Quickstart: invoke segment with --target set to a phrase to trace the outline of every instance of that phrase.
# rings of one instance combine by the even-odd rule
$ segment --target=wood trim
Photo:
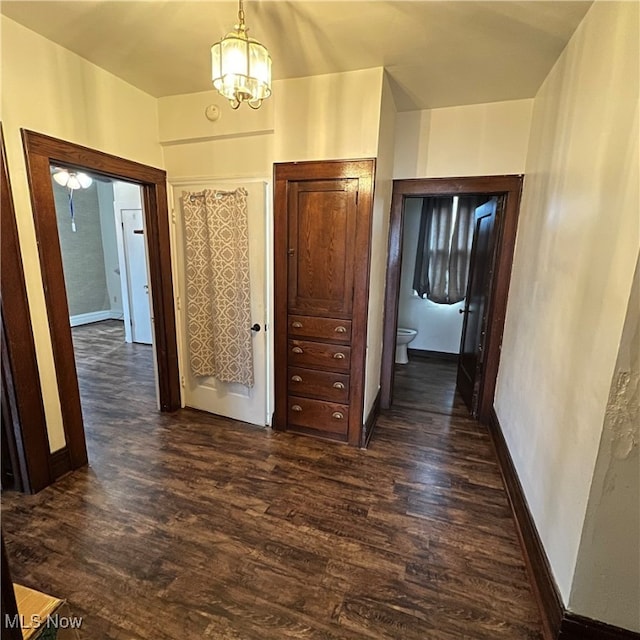
[[[569,612],[565,611],[558,640],[640,640],[640,633],[614,626]]]
[[[34,493],[49,485],[52,481],[48,464],[49,446],[46,422],[30,314],[24,277],[24,273],[3,137],[0,124],[1,227],[0,232],[0,314],[2,318],[2,352],[3,380],[7,385],[7,392],[11,401],[12,424],[6,435],[11,438],[20,467],[13,472],[19,474],[23,491]]]
[[[65,475],[73,470],[71,462],[71,459],[68,447],[66,446],[50,454],[49,459],[49,463],[51,470],[52,480],[54,481]]]
[[[408,353],[410,357],[413,357],[429,359],[437,359],[451,361],[457,361],[459,357],[459,354],[455,353],[435,351],[430,350],[414,349],[407,349]]]
[[[152,292],[156,359],[158,372],[160,406],[162,411],[174,411],[180,407],[180,394],[173,290],[171,268],[170,237],[166,185],[166,173],[162,170],[23,129],[22,134],[45,297],[50,329],[63,422],[72,469],[88,463],[67,303],[49,164],[59,163],[69,167],[89,170],[112,178],[136,183],[141,186],[145,220],[148,232],[149,275]]]
[[[640,640],[640,634],[569,612],[564,607],[547,558],[504,437],[503,431],[494,408],[492,407],[489,424],[489,430],[518,534],[531,584],[541,613],[545,640]]]
[[[362,435],[360,444],[361,448],[367,448],[375,428],[380,412],[380,402],[381,394],[379,389],[371,409],[362,427]]]
[[[553,577],[547,557],[525,497],[523,490],[500,426],[495,409],[492,408],[489,424],[489,431],[493,444],[503,482],[514,518],[532,588],[542,616],[545,640],[555,640],[558,636],[564,611],[557,586]]]
[[[469,195],[476,194],[505,195],[504,216],[498,221],[495,268],[492,283],[492,293],[489,303],[483,379],[479,390],[478,418],[484,422],[489,420],[495,391],[513,257],[523,179],[521,175],[394,180],[391,208],[385,300],[385,316],[383,332],[383,347],[381,373],[381,408],[386,409],[391,406],[393,393],[395,341],[398,318],[398,298],[400,286],[405,198],[445,195]]]

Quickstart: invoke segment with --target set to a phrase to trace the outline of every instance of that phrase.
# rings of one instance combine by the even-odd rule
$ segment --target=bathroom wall
[[[427,299],[420,299],[413,290],[413,282],[422,202],[422,198],[411,198],[406,201],[404,220],[401,281],[400,286],[398,316],[398,326],[418,330],[418,335],[409,345],[409,349],[416,349],[459,354],[463,317],[459,310],[464,307],[464,302],[452,305],[437,304]]]

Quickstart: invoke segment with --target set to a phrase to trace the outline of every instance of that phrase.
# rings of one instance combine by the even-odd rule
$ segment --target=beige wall
[[[396,142],[394,166],[394,179],[423,177],[446,177],[513,174],[524,173],[531,120],[533,100],[515,100],[509,101],[398,113],[396,124]]]
[[[357,71],[274,82],[273,95],[258,112],[244,108],[234,111],[213,91],[159,99],[160,134],[169,181],[196,177],[202,179],[263,178],[272,183],[273,162],[368,158],[378,156],[378,136],[384,136],[383,157],[379,161],[374,208],[373,267],[371,278],[370,334],[374,338],[367,363],[366,407],[372,404],[379,385],[379,365],[381,349],[382,312],[392,168],[395,107],[382,67]],[[220,106],[220,119],[212,123],[205,118],[204,110],[210,103]],[[174,261],[174,276],[179,282],[181,265]],[[386,110],[381,124],[381,108]]]
[[[569,610],[625,628],[640,632],[640,441],[640,262],[638,262],[613,379],[610,390],[603,429],[580,544],[569,604]]]
[[[356,71],[301,78],[274,82],[274,93],[276,97],[274,162],[283,162],[328,159],[354,159],[375,157],[378,149],[378,135],[383,77],[383,68],[375,68]]]
[[[158,126],[156,100],[105,71],[3,16],[0,16],[1,42],[1,63],[2,117],[19,234],[30,306],[51,449],[55,451],[65,444],[38,256],[20,133],[22,127],[155,166],[162,166],[162,154],[158,139]]]
[[[595,2],[541,88],[535,100],[523,198],[495,404],[513,460],[564,602],[568,603],[595,464],[639,246],[638,147],[638,3]]]
[[[391,204],[396,108],[390,85],[385,73],[383,80],[380,109],[376,170],[371,239],[371,258],[365,384],[364,409],[364,419],[366,419],[372,407],[380,387],[380,373],[383,339],[384,305],[390,210]]]

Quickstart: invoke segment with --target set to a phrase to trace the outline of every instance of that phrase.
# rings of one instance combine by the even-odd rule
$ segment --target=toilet
[[[415,329],[397,327],[395,363],[402,364],[406,364],[409,362],[407,350],[407,345],[414,340],[418,333]]]

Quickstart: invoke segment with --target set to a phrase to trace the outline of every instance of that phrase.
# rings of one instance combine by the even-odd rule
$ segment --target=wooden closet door
[[[314,161],[276,164],[274,168],[274,305],[275,397],[274,428],[361,445],[365,370],[370,248],[375,160],[347,160],[343,161]]]
[[[315,181],[292,181],[289,185],[288,212],[289,245],[288,254],[288,312],[294,314],[334,317],[350,317],[353,308],[354,248],[355,240],[358,179],[328,179]]]

